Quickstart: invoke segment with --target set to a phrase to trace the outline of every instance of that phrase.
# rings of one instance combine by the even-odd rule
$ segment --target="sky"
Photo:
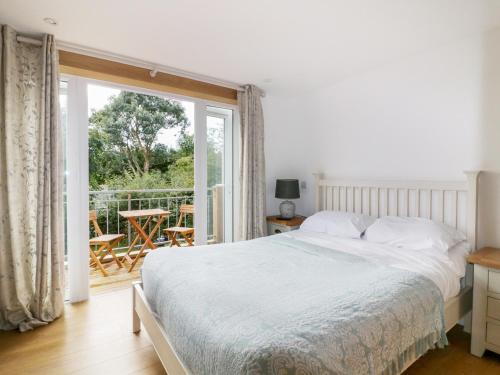
[[[103,108],[108,103],[110,98],[119,94],[121,90],[115,88],[93,84],[88,84],[88,114],[91,115],[93,111],[97,111]],[[167,129],[160,132],[158,141],[170,147],[177,147],[177,129]],[[186,115],[189,121],[190,125],[187,130],[187,133],[193,134],[194,130],[194,103],[187,101],[177,101],[184,106]]]

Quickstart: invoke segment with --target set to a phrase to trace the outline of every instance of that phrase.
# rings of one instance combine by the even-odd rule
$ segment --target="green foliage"
[[[194,159],[193,155],[186,155],[188,156],[183,156],[176,160],[175,163],[170,166],[168,173],[168,179],[172,188],[190,188],[194,186]]]
[[[194,155],[194,142],[193,135],[190,135],[182,132],[178,140],[178,155],[181,156],[187,156]]]
[[[153,189],[166,189],[171,187],[165,175],[159,171],[151,171],[142,175],[136,175],[126,171],[120,176],[115,176],[109,179],[107,183],[107,190],[130,190]]]
[[[108,135],[96,128],[89,128],[89,184],[91,190],[97,190],[108,180],[114,176],[121,175],[127,167],[127,162],[125,156],[121,153],[113,149],[109,143],[108,139]]]
[[[159,144],[155,146],[151,155],[150,167],[150,171],[161,171],[162,173],[166,173],[170,165],[174,163],[177,157],[177,150],[169,147],[163,144]]]
[[[154,207],[160,207],[171,211],[171,217],[163,224],[162,229],[174,223],[179,214],[178,210],[181,203],[193,203],[193,193],[184,191],[178,192],[129,192],[133,190],[140,190],[182,188],[192,189],[194,185],[194,143],[193,136],[184,132],[189,124],[183,107],[176,102],[157,97],[126,92],[122,92],[111,100],[102,110],[93,113],[89,120],[89,155],[90,189],[100,191],[91,195],[90,209],[97,209],[98,219],[102,229],[111,233],[123,233],[128,235],[128,222],[119,216],[119,211]],[[172,148],[160,143],[158,139],[161,131],[172,128],[177,129],[178,139],[177,146]],[[123,190],[128,191],[111,193],[106,190]],[[128,244],[126,238],[119,246]]]
[[[213,187],[214,185],[223,183],[223,168],[224,134],[223,127],[212,126],[207,128],[207,181],[208,187]]]
[[[171,219],[175,221],[180,203],[193,203],[193,192],[130,192],[131,190],[184,189],[191,189],[194,185],[194,136],[187,133],[185,128],[189,125],[182,106],[176,102],[157,97],[126,92],[122,92],[111,100],[102,110],[93,113],[90,118],[89,139],[89,154],[90,186],[91,190],[121,190],[128,191],[111,193],[103,191],[92,196],[90,208],[98,211],[99,222],[111,232],[127,233],[128,223],[117,214],[121,210],[154,207],[161,207],[172,211]],[[223,122],[213,120],[207,124],[207,171],[208,187],[223,183],[224,139],[224,131]],[[176,147],[171,148],[159,142],[159,135],[164,129],[177,129],[178,139]],[[209,188],[209,202],[211,192]]]
[[[195,169],[185,160],[175,166],[177,160],[184,157],[194,155],[194,145],[193,136],[186,133],[185,129],[189,124],[183,108],[179,103],[158,97],[127,92],[122,92],[117,96],[111,98],[109,103],[101,110],[93,113],[90,118],[89,137],[89,184],[91,190],[114,189],[122,189],[171,188],[170,179],[174,175],[174,182],[177,186],[192,187],[193,177],[189,178],[186,174]],[[177,148],[171,148],[159,142],[158,137],[161,130],[177,127],[179,139]],[[168,172],[172,165],[176,172]]]
[[[92,139],[89,143],[95,148],[91,150],[91,159],[97,151],[95,162],[103,162],[98,151],[107,151],[121,154],[121,160],[120,167],[123,171],[123,162],[126,162],[126,169],[137,175],[148,173],[152,166],[158,166],[158,161],[167,156],[169,151],[165,146],[158,144],[158,136],[162,130],[176,128],[183,133],[189,124],[182,105],[177,102],[155,96],[123,91],[101,110],[93,113],[89,119]],[[100,180],[102,173],[99,166],[92,162],[91,164],[96,169],[96,182]],[[99,145],[98,139],[103,141],[106,145]]]

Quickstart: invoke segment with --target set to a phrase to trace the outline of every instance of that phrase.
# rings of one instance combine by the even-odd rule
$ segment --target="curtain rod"
[[[38,46],[42,46],[42,41],[40,40],[28,37],[21,36],[17,36],[17,42],[22,42],[35,45]]]
[[[200,74],[193,73],[168,66],[154,63],[102,50],[79,45],[59,40],[56,40],[57,45],[57,49],[84,55],[130,65],[147,69],[152,72],[162,72],[182,77],[196,80],[229,88],[236,90],[242,88],[241,84],[227,81]]]
[[[219,79],[204,75],[190,72],[160,64],[155,64],[150,62],[113,53],[106,51],[91,48],[59,40],[56,40],[57,48],[61,50],[113,61],[147,69],[149,69],[152,76],[159,72],[175,75],[186,78],[192,79],[233,89],[239,91],[244,91],[243,85],[236,83]],[[263,98],[265,96],[265,92],[261,90]]]
[[[244,91],[244,89],[241,85],[219,81],[195,74],[191,74],[173,69],[155,66],[151,71],[152,72],[164,71],[164,72],[183,76],[187,78],[195,79],[232,88],[238,91]],[[146,67],[146,65],[154,65],[137,60],[111,55],[107,58],[115,61],[127,63],[138,66]],[[17,41],[32,44],[38,46],[42,46],[42,41],[38,39],[17,35]],[[81,47],[77,48],[71,46],[67,43],[61,42],[62,48],[60,49],[72,51],[70,50],[81,49],[78,52],[85,54],[85,50]],[[89,55],[97,57],[106,58],[106,54],[101,51],[97,52],[89,50]],[[261,89],[261,96],[265,98],[265,92]]]

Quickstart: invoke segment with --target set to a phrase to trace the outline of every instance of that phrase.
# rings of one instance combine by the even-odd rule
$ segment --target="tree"
[[[184,133],[178,138],[178,147],[173,156],[175,162],[169,166],[168,170],[167,177],[172,187],[179,188],[192,188],[194,185],[194,140],[192,135]]]
[[[179,138],[177,142],[178,144],[178,152],[179,156],[190,156],[194,155],[194,142],[193,135],[188,134],[184,133],[181,133]]]
[[[110,178],[107,182],[107,188],[111,190],[128,190],[167,189],[171,187],[170,183],[168,181],[165,177],[165,175],[158,171],[153,170],[148,173],[141,176],[136,175],[126,172],[121,175]]]
[[[194,159],[192,155],[190,156],[185,156],[181,157],[175,161],[175,163],[170,166],[168,173],[168,179],[172,188],[192,188],[194,185]]]
[[[161,131],[165,129],[178,128],[182,134],[188,125],[188,120],[185,114],[183,106],[178,102],[153,96],[124,91],[112,98],[110,102],[101,110],[93,113],[89,120],[90,126],[100,133],[111,148],[125,156],[128,169],[134,174],[140,176],[149,172],[153,159],[158,160],[165,156],[168,151],[164,146],[158,144],[158,137]]]
[[[223,170],[224,132],[224,128],[220,126],[212,126],[207,129],[207,182],[209,187],[213,187],[217,184],[223,183]]]
[[[101,185],[105,184],[107,180],[115,176],[123,174],[123,171],[127,169],[127,161],[125,156],[121,153],[113,149],[109,144],[108,137],[101,130],[94,128],[89,128],[89,183],[91,190],[99,190]]]

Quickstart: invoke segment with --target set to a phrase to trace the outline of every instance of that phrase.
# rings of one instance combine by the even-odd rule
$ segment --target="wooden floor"
[[[88,375],[141,374],[149,375],[165,373],[145,331],[137,335],[131,333],[131,290],[123,289],[92,296],[88,302],[76,304],[66,304],[65,316],[48,325],[26,333],[10,332],[0,332],[0,375],[29,375],[90,374]]]
[[[500,374],[500,355],[488,351],[481,359],[469,354],[470,336],[462,331],[462,327],[457,325],[448,334],[449,346],[443,349],[438,349],[430,351],[412,365],[403,375],[496,375]]]
[[[137,335],[130,333],[131,323],[131,290],[123,289],[92,296],[88,302],[77,304],[67,304],[65,316],[46,326],[27,333],[9,332],[0,332],[0,374],[5,375],[30,375],[87,374],[91,375],[140,374],[151,375],[165,373],[145,331]],[[444,349],[431,351],[409,368],[404,375],[469,375],[487,375],[500,374],[500,356],[488,352],[481,360],[468,353],[469,337],[457,326],[448,334],[450,345]]]

